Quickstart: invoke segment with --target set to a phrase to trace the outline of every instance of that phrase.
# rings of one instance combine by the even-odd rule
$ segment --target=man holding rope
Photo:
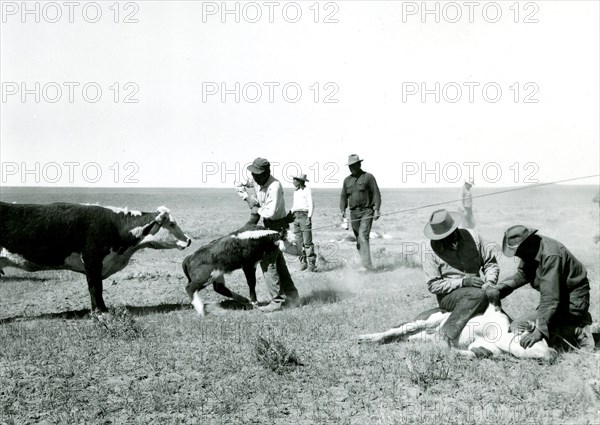
[[[367,271],[373,268],[371,260],[369,240],[369,236],[373,220],[378,220],[380,216],[381,196],[375,177],[371,174],[366,172],[361,169],[361,160],[358,155],[353,154],[349,156],[347,164],[350,170],[351,175],[345,178],[341,194],[340,207],[342,218],[346,218],[346,208],[350,207],[350,216],[352,229],[357,241],[357,246],[361,259],[361,267],[358,271]]]
[[[588,310],[590,301],[590,288],[586,268],[564,245],[553,239],[537,234],[537,230],[518,225],[509,228],[504,234],[502,250],[507,257],[517,256],[521,260],[516,274],[496,285],[501,297],[506,297],[516,289],[528,283],[540,293],[540,302],[535,312],[512,323],[510,328],[515,332],[527,331],[531,332],[520,340],[521,347],[527,348],[544,338],[552,348],[565,347],[565,344],[588,351],[593,351],[595,346],[591,328],[592,319]]]

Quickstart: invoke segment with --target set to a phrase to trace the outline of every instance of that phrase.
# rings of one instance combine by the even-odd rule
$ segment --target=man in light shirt
[[[499,274],[499,267],[494,253],[491,247],[483,243],[481,239],[473,230],[459,229],[460,219],[460,214],[441,209],[433,212],[424,230],[425,236],[431,240],[430,244],[434,253],[426,256],[423,268],[427,279],[427,285],[430,292],[436,295],[440,308],[452,312],[442,329],[445,339],[452,345],[456,346],[462,331],[468,321],[474,316],[485,311],[489,303],[485,290],[490,287],[495,288]]]
[[[257,203],[252,206],[263,220],[263,225],[268,229],[280,231],[288,228],[289,224],[286,219],[286,211],[283,190],[280,182],[271,175],[269,161],[263,158],[257,158],[247,168],[252,174]],[[286,264],[284,257],[280,250],[276,250],[264,256],[260,263],[269,293],[272,299],[268,305],[260,308],[262,311],[269,312],[277,311],[284,307],[293,307],[299,305],[299,296]]]
[[[293,205],[291,211],[294,216],[294,231],[297,243],[302,250],[300,257],[301,266],[300,271],[308,269],[311,273],[316,271],[316,256],[312,239],[312,218],[314,207],[311,189],[306,187],[307,177],[306,173],[292,179],[295,189],[293,201]]]

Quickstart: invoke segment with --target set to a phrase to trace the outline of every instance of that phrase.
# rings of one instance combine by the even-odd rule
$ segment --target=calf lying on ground
[[[531,358],[551,360],[556,356],[556,351],[548,346],[546,340],[541,340],[529,348],[525,349],[519,344],[520,339],[526,333],[518,335],[509,331],[510,318],[501,309],[499,305],[490,304],[483,314],[474,317],[467,323],[460,336],[458,346],[460,354],[470,357],[492,356],[504,352],[520,358]],[[450,315],[450,313],[438,308],[423,312],[418,315],[414,321],[400,325],[385,332],[362,335],[358,337],[359,341],[383,343],[401,339],[411,341],[431,341],[438,342],[443,341],[441,331],[442,327]]]
[[[221,238],[212,241],[201,247],[194,253],[186,257],[183,262],[183,270],[188,280],[186,290],[197,313],[204,316],[204,304],[199,295],[199,291],[211,284],[216,292],[244,304],[250,303],[257,304],[256,290],[256,277],[255,266],[267,252],[283,248],[283,239],[280,231],[268,230],[263,227],[249,222],[244,227]],[[243,270],[249,287],[250,300],[228,289],[225,285],[224,275],[240,268]]]

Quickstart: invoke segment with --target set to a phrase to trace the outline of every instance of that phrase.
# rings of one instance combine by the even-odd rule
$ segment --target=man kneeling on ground
[[[537,230],[518,225],[509,228],[504,234],[502,250],[507,257],[517,256],[521,260],[516,274],[497,285],[501,298],[506,297],[516,289],[528,283],[540,293],[540,304],[534,312],[512,323],[510,328],[515,332],[530,331],[519,343],[526,349],[544,338],[553,348],[567,348],[568,344],[591,352],[594,348],[594,341],[590,326],[593,321],[589,312],[590,289],[586,268],[562,243],[548,237],[536,234]]]
[[[425,236],[431,240],[431,247],[435,254],[427,254],[424,266],[429,291],[437,296],[439,307],[452,313],[441,330],[443,335],[450,345],[456,346],[463,328],[472,317],[485,311],[489,303],[484,289],[497,283],[499,268],[494,254],[490,247],[485,245],[479,236],[472,230],[458,229],[460,222],[460,214],[441,209],[433,212],[424,230]]]

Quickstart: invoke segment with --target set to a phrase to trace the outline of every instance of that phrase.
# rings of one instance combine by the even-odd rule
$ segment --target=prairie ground
[[[214,214],[218,199],[210,207],[174,202],[169,204],[184,229],[197,240],[185,251],[142,251],[127,268],[104,281],[104,298],[113,311],[109,322],[86,314],[90,303],[84,276],[66,271],[29,274],[8,267],[0,281],[0,424],[149,424],[248,423],[449,424],[599,423],[600,387],[598,356],[564,352],[554,363],[515,359],[508,356],[468,361],[435,344],[394,343],[383,345],[359,345],[355,339],[358,334],[384,330],[436,305],[434,297],[427,291],[420,265],[427,248],[421,230],[432,208],[417,213],[383,216],[373,230],[393,238],[371,240],[376,273],[362,274],[355,270],[355,244],[344,240],[345,233],[335,226],[314,231],[327,262],[316,275],[299,271],[296,259],[286,257],[302,299],[302,307],[270,314],[236,308],[207,287],[202,298],[212,303],[209,316],[198,318],[190,307],[184,290],[185,280],[180,266],[182,259],[206,242],[239,227],[248,212],[236,203],[232,214]],[[592,287],[592,317],[600,318],[598,245],[591,240],[598,231],[598,205],[591,203],[595,188],[557,192],[549,191],[476,204],[479,230],[486,240],[498,243],[506,226],[519,223],[537,226],[541,233],[562,241],[587,267]],[[383,191],[389,213],[449,197],[448,193],[427,194],[403,192],[398,195]],[[512,318],[535,308],[539,295],[526,286],[502,302]],[[321,207],[314,227],[337,222],[336,193],[317,192]],[[227,277],[228,286],[243,294],[248,293],[241,271]],[[516,261],[499,256],[502,278],[516,271]],[[150,197],[139,206],[145,210],[166,203]],[[267,301],[262,275],[258,273],[258,299]],[[118,199],[110,204],[138,206]]]

